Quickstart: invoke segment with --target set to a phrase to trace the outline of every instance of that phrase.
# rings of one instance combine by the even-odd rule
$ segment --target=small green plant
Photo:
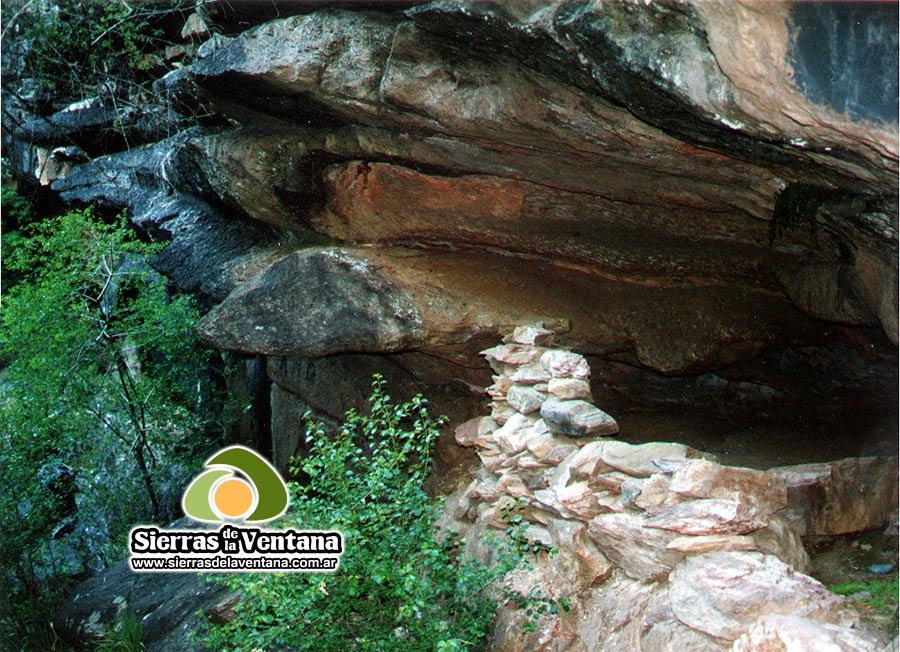
[[[277,649],[329,651],[344,650],[455,652],[482,648],[498,601],[487,589],[519,563],[520,555],[511,547],[490,567],[463,555],[458,542],[434,537],[439,501],[428,496],[423,487],[432,464],[432,450],[442,421],[429,415],[427,401],[419,395],[404,403],[393,403],[385,392],[383,378],[375,376],[367,414],[349,411],[339,433],[329,434],[322,425],[308,418],[306,423],[309,452],[294,471],[306,480],[292,484],[293,503],[280,525],[312,529],[333,528],[343,532],[346,546],[339,570],[332,575],[315,574],[245,575],[224,580],[243,594],[236,617],[224,625],[210,626],[205,643],[216,650]]]
[[[897,576],[889,578],[882,578],[865,581],[854,581],[838,583],[829,587],[832,592],[844,596],[862,595],[854,601],[878,614],[886,616],[892,616],[896,614],[898,609],[898,594],[900,594],[900,581]]]
[[[131,610],[125,610],[119,614],[115,627],[108,631],[93,649],[99,652],[139,652],[145,649],[142,641],[143,635],[141,623],[137,616]]]

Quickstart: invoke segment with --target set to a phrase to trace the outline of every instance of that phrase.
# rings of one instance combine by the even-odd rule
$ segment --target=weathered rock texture
[[[528,317],[570,321],[569,339],[590,353],[631,352],[642,365],[672,374],[752,357],[764,343],[810,339],[820,319],[860,325],[879,324],[897,342],[896,236],[897,147],[894,116],[865,111],[865,94],[843,88],[853,100],[838,105],[811,86],[807,47],[795,38],[819,18],[788,5],[618,2],[597,4],[558,1],[536,5],[433,2],[391,12],[322,10],[270,21],[222,44],[160,81],[160,92],[231,117],[240,127],[187,135],[163,149],[192,178],[167,180],[248,218],[295,234],[319,234],[367,249],[343,251],[346,260],[377,258],[368,247],[415,248],[423,261],[388,260],[389,275],[364,291],[393,295],[414,289],[405,312],[431,310],[431,322],[396,325],[387,339],[376,323],[367,340],[298,338],[290,348],[299,356],[452,342],[519,322],[506,308],[519,303],[516,288],[497,280],[499,271],[558,291],[518,307]],[[227,318],[240,333],[210,327],[206,336],[218,346],[263,352],[282,351],[268,335],[276,318],[247,308],[247,288],[228,300]],[[287,265],[260,251],[246,221],[245,259],[244,278],[260,270],[253,287],[264,287],[275,307],[298,290],[270,265]],[[55,186],[70,199],[97,198],[101,174],[121,179],[129,163],[120,156],[82,165]],[[96,106],[72,132],[70,114],[29,122],[21,131],[47,147],[60,141],[60,132],[88,134],[109,110]],[[472,269],[445,275],[435,269],[433,286],[468,301],[432,306],[418,292],[423,267],[459,267],[453,258],[468,259]],[[355,270],[333,266],[310,276],[310,293],[321,292]],[[855,17],[885,30],[884,10]],[[271,250],[286,237],[272,234],[263,246]],[[877,32],[880,44],[897,40],[888,31]],[[206,291],[229,289],[204,278]],[[832,9],[838,27],[846,17]]]
[[[456,402],[447,384],[470,384],[469,402],[488,381],[477,355],[482,343],[527,322],[552,324],[563,344],[592,357],[604,405],[620,409],[609,394],[638,392],[643,408],[677,385],[680,400],[703,393],[697,404],[743,403],[751,414],[797,414],[796,404],[811,406],[798,420],[820,418],[812,430],[863,416],[858,439],[872,438],[896,403],[897,279],[897,116],[881,98],[896,96],[896,7],[686,2],[589,2],[554,0],[546,3],[410,2],[372,10],[285,4],[266,9],[244,2],[214,4],[184,32],[179,66],[157,82],[153,105],[122,112],[99,100],[75,103],[47,115],[30,115],[17,97],[7,103],[22,123],[3,137],[10,172],[51,186],[66,200],[124,207],[147,236],[171,240],[155,263],[182,288],[201,293],[216,305],[200,327],[216,347],[301,361],[326,356],[389,355],[424,354],[406,371],[435,380],[428,388],[439,410]],[[834,360],[829,368],[770,364],[785,353]],[[834,388],[811,396],[792,393],[809,374],[821,385],[834,373]],[[860,416],[858,402],[838,397],[854,392],[872,396],[870,413]],[[560,401],[584,400],[583,389],[556,386]],[[819,52],[840,47],[844,55],[822,62]],[[296,411],[283,392],[276,407]],[[842,450],[827,454],[829,460],[858,453]],[[693,386],[664,378],[697,377]],[[513,401],[537,401],[516,389]],[[293,397],[315,391],[294,387]]]
[[[815,652],[826,642],[835,650],[880,650],[884,642],[860,626],[858,616],[820,583],[803,573],[809,561],[793,522],[818,522],[820,509],[791,500],[790,474],[724,466],[686,445],[667,443],[630,444],[602,436],[616,431],[568,433],[552,431],[543,406],[551,404],[556,415],[560,399],[545,395],[539,419],[529,405],[517,407],[507,398],[516,388],[526,386],[538,393],[544,381],[534,373],[531,381],[512,380],[535,361],[564,360],[568,363],[556,368],[556,377],[585,379],[583,358],[573,353],[536,346],[513,338],[513,342],[484,351],[498,375],[489,391],[493,399],[493,417],[479,417],[457,428],[457,443],[474,449],[481,460],[469,484],[449,496],[441,523],[443,530],[464,538],[467,552],[489,562],[491,549],[484,544],[484,533],[509,526],[503,513],[520,514],[528,526],[523,536],[556,552],[539,552],[530,567],[507,576],[507,589],[524,595],[536,587],[547,598],[570,601],[571,611],[541,616],[533,633],[523,633],[524,616],[511,601],[501,606],[491,650],[752,650],[787,649],[797,652]],[[860,510],[856,502],[835,498],[827,509],[836,521],[854,520]],[[791,518],[782,516],[791,501]]]
[[[373,372],[384,373],[395,396],[425,392],[435,409],[460,423],[482,412],[484,388],[492,383],[490,415],[440,439],[434,489],[452,492],[464,471],[480,455],[478,486],[456,494],[456,516],[469,529],[496,526],[498,497],[528,499],[534,532],[567,552],[541,565],[545,584],[577,594],[577,608],[530,639],[502,634],[521,630],[516,614],[503,611],[497,632],[508,649],[720,649],[737,639],[742,650],[793,644],[792,641],[855,641],[833,599],[805,579],[785,579],[787,565],[803,568],[798,532],[833,533],[873,525],[897,502],[893,462],[876,461],[875,474],[860,461],[770,474],[741,468],[751,458],[759,468],[897,453],[897,4],[549,0],[548,2],[391,2],[378,8],[323,7],[314,3],[202,2],[207,20],[196,19],[182,30],[185,46],[163,54],[180,63],[156,84],[152,107],[120,112],[101,102],[60,105],[46,115],[29,116],[27,101],[5,97],[4,114],[23,118],[19,130],[3,130],[6,171],[69,201],[121,208],[147,237],[169,241],[154,263],[182,289],[198,293],[212,306],[199,327],[211,345],[255,356],[257,402],[249,418],[282,469],[302,449],[299,415],[307,408],[338,421],[348,407],[361,407]],[[703,572],[710,554],[734,571],[734,587],[770,579],[794,595],[791,615],[764,612],[756,624],[726,595],[677,607],[670,594],[722,578]],[[875,481],[856,497],[856,477]]]

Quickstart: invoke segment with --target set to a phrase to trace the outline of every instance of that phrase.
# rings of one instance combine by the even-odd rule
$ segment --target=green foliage
[[[197,416],[200,400],[197,379],[211,354],[199,344],[192,327],[199,313],[190,298],[169,293],[164,279],[151,270],[144,259],[156,249],[135,239],[122,218],[106,224],[88,208],[28,224],[16,238],[4,238],[4,275],[20,279],[4,288],[0,333],[0,454],[0,592],[9,597],[13,611],[0,614],[0,648],[17,646],[43,635],[51,637],[46,620],[71,579],[124,554],[123,536],[134,521],[175,516],[183,482],[213,443],[203,437],[205,423]]]
[[[322,426],[307,418],[308,455],[297,470],[308,480],[292,485],[293,505],[280,525],[315,529],[332,528],[344,532],[346,550],[336,574],[245,574],[226,581],[244,594],[233,620],[208,630],[206,644],[216,650],[278,649],[304,650],[455,651],[479,649],[483,645],[497,602],[486,589],[519,563],[520,555],[509,547],[490,568],[460,554],[459,544],[448,539],[436,540],[434,526],[440,504],[423,490],[440,422],[429,414],[426,400],[419,396],[397,405],[384,392],[384,381],[376,375],[367,415],[351,411],[337,435],[327,434]]]
[[[145,648],[142,641],[143,635],[141,622],[133,612],[127,610],[120,614],[116,626],[105,635],[93,649],[97,652],[139,652]]]
[[[44,90],[66,97],[76,97],[95,93],[97,84],[110,79],[137,80],[153,66],[145,54],[164,44],[161,31],[154,27],[154,19],[160,12],[160,7],[174,3],[127,2],[123,0],[103,2],[95,0],[75,0],[47,5],[43,3],[30,3],[18,18],[21,28],[21,37],[27,48],[23,72],[43,86]]]
[[[861,595],[855,602],[879,614],[890,616],[897,614],[898,604],[898,594],[900,594],[900,581],[896,575],[890,578],[880,578],[867,581],[856,581],[837,583],[828,588],[834,593],[845,596]]]
[[[11,224],[20,227],[25,225],[31,220],[33,212],[30,202],[12,189],[4,186],[0,192],[0,205],[2,208],[4,223],[4,231],[8,230],[7,225]]]

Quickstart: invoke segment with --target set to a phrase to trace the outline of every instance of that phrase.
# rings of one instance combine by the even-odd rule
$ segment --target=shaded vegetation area
[[[429,413],[427,401],[419,395],[404,403],[394,403],[385,392],[384,381],[376,375],[367,415],[350,410],[339,432],[332,435],[307,415],[308,456],[299,461],[294,473],[305,480],[291,484],[293,499],[289,513],[277,523],[281,527],[341,530],[346,544],[339,570],[331,576],[319,573],[231,575],[223,581],[242,594],[232,619],[207,631],[205,643],[217,651],[254,649],[412,651],[445,652],[482,649],[499,601],[509,600],[535,617],[546,611],[567,608],[538,594],[520,595],[505,591],[499,583],[507,572],[528,560],[533,547],[523,535],[524,522],[509,509],[507,530],[493,541],[498,556],[488,565],[463,554],[458,540],[435,535],[440,500],[428,496],[423,486],[432,464],[432,453],[441,422]]]
[[[4,219],[2,316],[0,325],[0,465],[4,470],[0,484],[0,593],[10,598],[0,614],[0,648],[51,649],[54,638],[48,621],[71,585],[124,555],[126,530],[134,523],[149,520],[163,522],[178,517],[181,490],[199,462],[222,439],[232,408],[218,389],[222,359],[200,344],[193,329],[199,310],[190,296],[175,294],[147,262],[157,247],[137,240],[122,217],[104,218],[89,207],[38,219],[21,198],[5,190],[3,198]]]

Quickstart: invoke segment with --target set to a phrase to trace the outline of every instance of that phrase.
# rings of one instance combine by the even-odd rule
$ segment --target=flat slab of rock
[[[734,643],[733,652],[823,652],[827,651],[842,652],[886,652],[889,648],[884,648],[884,642],[871,633],[821,622],[797,616],[770,615],[760,619],[743,635]]]
[[[772,614],[810,617],[837,624],[843,624],[848,615],[843,609],[843,600],[831,593],[820,583],[812,578],[797,572],[773,556],[755,552],[731,552],[717,551],[687,557],[676,566],[669,577],[669,599],[676,617],[687,626],[715,637],[733,640],[747,632],[750,626],[757,618]]]
[[[612,440],[603,442],[600,447],[600,457],[605,464],[632,476],[641,477],[648,477],[660,470],[660,461],[684,460],[690,457],[699,457],[700,453],[686,445],[678,443],[656,442],[635,445],[620,441]]]
[[[663,511],[646,522],[648,527],[664,529],[690,535],[711,535],[744,534],[758,530],[768,524],[767,514],[761,512],[753,502],[747,500],[721,499],[700,499],[677,504]]]
[[[732,551],[736,550],[749,551],[758,549],[752,537],[741,535],[709,535],[705,536],[681,536],[674,539],[666,546],[670,549],[682,552],[694,554],[720,550]]]
[[[672,475],[669,490],[687,496],[698,498],[715,498],[732,499],[736,493],[752,497],[759,503],[761,509],[771,513],[783,508],[787,505],[787,495],[784,480],[774,473],[743,468],[724,466],[704,459],[693,459],[680,466]]]
[[[541,407],[541,416],[552,433],[574,437],[579,437],[587,435],[596,435],[601,436],[617,434],[619,427],[615,419],[592,404],[580,400],[562,401],[555,397],[549,397]]]
[[[666,531],[646,527],[645,519],[637,515],[620,513],[618,514],[601,514],[590,521],[588,528],[591,538],[603,554],[633,579],[657,579],[665,577],[682,558],[684,554],[666,547],[678,535]]]
[[[494,361],[509,365],[522,365],[538,361],[544,352],[544,349],[527,345],[519,344],[501,344],[480,352],[489,362]]]
[[[787,508],[781,512],[802,535],[836,535],[883,527],[897,506],[898,484],[898,458],[845,458],[835,462],[772,468],[771,472],[783,479],[787,488]]]
[[[552,378],[548,384],[548,391],[561,400],[570,400],[579,399],[591,401],[591,397],[590,384],[585,379],[569,378]]]

